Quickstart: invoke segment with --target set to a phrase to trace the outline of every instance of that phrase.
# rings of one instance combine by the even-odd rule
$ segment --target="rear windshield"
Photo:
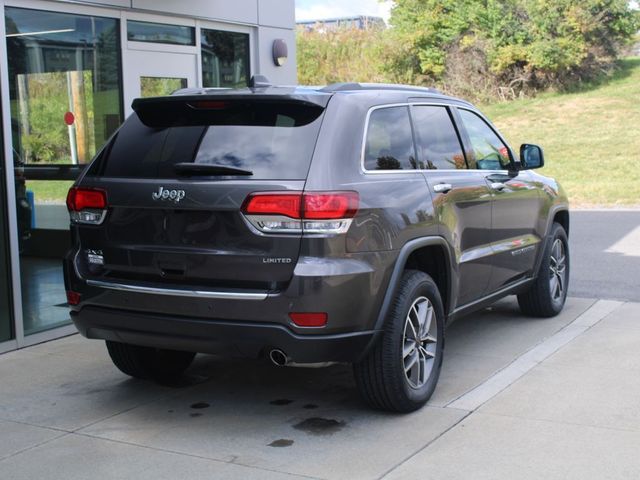
[[[89,169],[86,175],[93,176],[138,178],[176,178],[175,164],[182,163],[211,164],[250,170],[253,174],[242,179],[275,180],[305,179],[307,174],[321,123],[323,109],[315,106],[291,103],[280,104],[270,103],[252,104],[248,103],[210,102],[215,104],[213,109],[201,108],[187,109],[182,104],[173,109],[147,110],[132,114]],[[167,120],[167,112],[171,112],[171,119]]]

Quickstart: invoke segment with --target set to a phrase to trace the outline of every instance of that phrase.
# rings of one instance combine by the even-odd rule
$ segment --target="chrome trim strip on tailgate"
[[[264,292],[247,293],[218,291],[198,290],[174,289],[159,288],[108,282],[96,280],[86,280],[87,285],[106,289],[129,292],[173,296],[215,299],[240,300],[264,300],[268,297],[268,293]]]

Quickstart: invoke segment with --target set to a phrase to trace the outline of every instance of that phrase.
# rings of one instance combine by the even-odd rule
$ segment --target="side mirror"
[[[525,170],[530,169],[536,169],[540,168],[544,166],[544,156],[542,148],[540,146],[532,144],[522,144],[520,148],[520,156],[521,168]]]

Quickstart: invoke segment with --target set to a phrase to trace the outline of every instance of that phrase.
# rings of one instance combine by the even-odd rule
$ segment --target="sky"
[[[365,15],[382,17],[386,21],[388,20],[392,1],[366,0],[295,0],[296,10],[296,20],[313,20],[327,18],[347,16]]]

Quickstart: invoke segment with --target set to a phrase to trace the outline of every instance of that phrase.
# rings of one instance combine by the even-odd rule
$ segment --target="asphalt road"
[[[611,211],[573,211],[571,215],[570,236],[571,262],[571,271],[569,295],[577,297],[640,301],[640,211]]]

